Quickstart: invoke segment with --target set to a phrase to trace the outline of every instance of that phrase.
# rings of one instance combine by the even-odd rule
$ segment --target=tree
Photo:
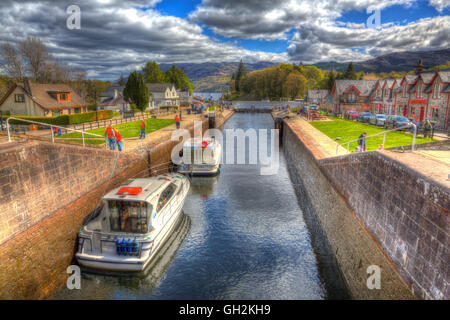
[[[43,42],[38,38],[34,38],[28,37],[27,39],[17,44],[18,45],[7,43],[0,47],[0,56],[3,61],[3,67],[11,78],[16,81],[22,81],[26,76],[37,82],[43,83],[62,82],[69,82],[72,78],[72,71],[70,67],[54,58],[49,52]]]
[[[288,75],[283,85],[283,95],[284,97],[288,97],[294,100],[298,97],[303,97],[304,93],[306,89],[306,84],[307,80],[300,72],[295,70]]]
[[[189,91],[191,94],[193,91],[194,86],[193,85],[189,79],[185,74],[184,69],[180,69],[178,68],[174,65],[172,65],[166,73],[166,80],[171,83],[174,84],[177,89]]]
[[[334,83],[336,79],[336,75],[335,75],[334,71],[330,71],[328,75],[327,84],[327,89],[331,91],[333,89]]]
[[[355,72],[354,66],[352,62],[350,62],[344,75],[344,78],[350,80],[356,80],[357,78],[357,74]]]
[[[0,48],[0,56],[4,62],[2,65],[6,71],[8,76],[18,81],[22,81],[24,77],[25,71],[25,67],[20,53],[15,46],[9,43],[4,43]]]
[[[126,85],[126,80],[124,76],[122,75],[121,75],[118,81],[119,86],[123,86]]]
[[[166,74],[162,71],[161,70],[158,64],[154,61],[152,62],[147,62],[147,63],[142,70],[144,74],[144,76],[145,82],[150,83],[162,83],[166,82]]]
[[[142,73],[138,75],[136,71],[131,73],[129,77],[126,85],[123,91],[124,99],[128,102],[136,105],[139,110],[144,111],[148,106],[150,94],[148,88],[145,83]]]
[[[241,58],[238,68],[238,70],[232,76],[232,80],[234,80],[234,88],[231,88],[239,92],[240,90],[240,85],[241,79],[243,79],[248,72],[244,65],[244,64]]]
[[[42,82],[46,77],[47,68],[52,57],[43,43],[39,38],[29,37],[19,44],[19,49],[23,57],[26,66],[32,77],[37,81]]]

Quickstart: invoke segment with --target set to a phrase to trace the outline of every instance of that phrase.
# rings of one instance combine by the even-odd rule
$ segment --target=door
[[[424,107],[421,107],[420,110],[420,121],[421,123],[424,119],[424,111],[425,113]]]

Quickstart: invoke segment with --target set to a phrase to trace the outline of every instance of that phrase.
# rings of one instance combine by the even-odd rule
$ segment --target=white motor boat
[[[102,206],[97,210],[98,214],[82,227],[79,233],[79,243],[76,258],[81,267],[111,271],[139,272],[144,271],[177,226],[183,213],[182,208],[190,187],[190,182],[184,175],[171,173],[155,177],[134,179],[128,181],[106,194],[102,199]]]
[[[191,138],[184,143],[183,148],[183,163],[179,165],[178,172],[183,174],[194,175],[214,175],[220,172],[220,166],[222,155],[222,146],[213,138]]]

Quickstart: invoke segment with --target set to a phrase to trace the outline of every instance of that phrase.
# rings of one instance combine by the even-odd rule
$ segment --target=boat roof
[[[126,181],[116,188],[107,193],[103,198],[105,200],[118,200],[141,201],[147,201],[151,197],[163,190],[166,186],[173,182],[173,177],[169,176],[158,176],[160,177],[141,178],[129,180]],[[126,194],[119,195],[118,192],[122,187],[142,188],[142,192],[136,195]]]

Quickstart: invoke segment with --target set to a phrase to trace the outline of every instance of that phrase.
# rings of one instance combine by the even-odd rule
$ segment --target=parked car
[[[403,126],[412,125],[412,124],[406,117],[402,116],[390,115],[392,116],[388,116],[385,121],[385,128],[390,129],[398,128]]]
[[[346,114],[345,112],[344,118],[351,120],[356,120],[358,116],[358,113],[356,111],[348,110],[347,112],[346,110]]]
[[[369,122],[370,124],[379,126],[383,126],[385,125],[386,115],[384,114],[377,114],[370,117]]]
[[[358,121],[363,122],[364,122],[368,123],[370,118],[372,115],[372,113],[368,112],[362,112],[360,113],[359,113],[358,117]]]

